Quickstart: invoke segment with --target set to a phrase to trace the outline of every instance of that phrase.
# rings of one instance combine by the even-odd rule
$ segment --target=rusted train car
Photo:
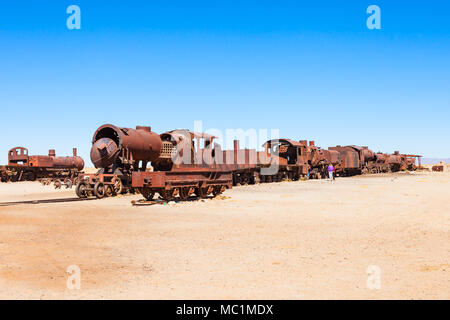
[[[81,198],[92,196],[99,198],[125,192],[134,192],[138,190],[146,199],[153,199],[155,192],[168,201],[178,197],[184,200],[194,194],[203,197],[213,194],[217,195],[232,186],[232,172],[225,164],[215,164],[213,160],[214,156],[212,145],[214,137],[204,134],[190,132],[186,130],[176,130],[159,135],[151,131],[150,127],[139,126],[134,129],[117,127],[113,125],[104,125],[95,132],[91,152],[91,160],[99,171],[95,174],[83,174],[76,188],[77,195]],[[153,167],[147,167],[150,162]]]
[[[419,167],[420,165],[420,155],[414,155],[400,154],[397,150],[393,154],[375,153],[366,146],[360,146],[352,145],[350,146],[338,146],[328,148],[328,150],[338,152],[340,160],[336,167],[336,171],[337,175],[346,176],[361,174],[376,173],[397,172],[401,170],[407,170],[412,171],[416,169],[416,159],[419,159]]]
[[[47,181],[55,181],[56,185],[64,183],[68,186],[77,181],[78,176],[84,167],[84,160],[77,156],[77,149],[73,148],[73,156],[69,157],[57,157],[54,149],[49,151],[48,155],[29,155],[28,149],[23,147],[17,147],[11,149],[8,153],[8,165],[0,167],[1,182],[33,181],[45,179]]]
[[[227,153],[234,152],[236,160],[238,154],[244,154],[246,159],[253,159],[250,163],[246,162],[242,170],[239,164],[243,161],[237,161],[238,164],[233,163],[232,166],[234,185],[260,183],[264,183],[286,181],[295,181],[304,178],[320,178],[325,176],[329,164],[339,165],[340,161],[340,156],[338,152],[322,149],[316,146],[314,141],[310,141],[304,140],[296,141],[289,139],[275,139],[267,141],[263,146],[264,151],[260,152],[253,150],[241,150],[239,147],[239,142],[235,140],[235,147],[233,151],[224,151]]]

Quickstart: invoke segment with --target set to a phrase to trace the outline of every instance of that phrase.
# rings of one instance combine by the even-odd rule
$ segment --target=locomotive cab
[[[23,147],[18,147],[11,149],[8,153],[8,161],[9,165],[24,166],[28,165],[29,158],[28,153],[28,149]]]
[[[161,133],[162,147],[162,151],[159,157],[153,165],[156,171],[167,171],[172,170],[174,164],[178,166],[205,165],[214,163],[216,153],[213,142],[216,137],[208,134],[192,132],[188,130],[175,130],[162,134]]]
[[[266,142],[263,146],[266,151],[266,155],[271,158],[273,162],[277,163],[281,165],[293,165],[298,163],[299,156],[302,156],[303,153],[302,149],[302,145],[298,142],[292,140],[286,139],[274,139]]]

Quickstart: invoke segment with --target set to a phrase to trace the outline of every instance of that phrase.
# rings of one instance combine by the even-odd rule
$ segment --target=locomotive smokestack
[[[50,158],[51,157],[55,157],[56,155],[56,153],[54,149],[50,149],[48,154]]]
[[[239,140],[234,140],[234,150],[239,150],[240,146],[239,144]]]
[[[311,141],[309,142],[310,146],[315,146],[315,141]]]
[[[147,132],[151,132],[151,127],[147,126],[136,126],[136,130],[146,131]]]
[[[73,148],[73,157],[77,157],[77,148]]]

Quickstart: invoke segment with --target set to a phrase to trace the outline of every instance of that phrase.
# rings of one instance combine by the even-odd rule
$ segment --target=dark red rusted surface
[[[432,171],[435,172],[443,172],[444,170],[444,166],[442,165],[435,165],[432,167]]]
[[[112,125],[102,125],[95,133],[92,141],[93,145],[91,152],[91,160],[97,168],[104,168],[114,164],[115,161],[120,157],[123,163],[128,161],[131,164],[141,161],[145,163],[158,159],[162,146],[162,141],[158,134],[152,132],[150,127],[139,126],[134,129],[117,127]]]
[[[4,182],[10,181],[12,182],[29,180],[32,181],[38,179],[55,180],[62,179],[61,184],[66,183],[66,186],[71,186],[78,175],[84,168],[84,160],[80,157],[77,156],[77,149],[73,148],[73,156],[69,157],[57,157],[55,150],[51,149],[47,156],[41,155],[29,155],[28,149],[21,147],[17,147],[11,149],[8,153],[8,165],[0,167],[1,180]]]
[[[337,146],[328,148],[329,151],[334,151],[339,153],[340,162],[337,170],[336,170],[338,174],[347,175],[351,175],[358,174],[362,173],[363,165],[365,158],[365,154],[370,154],[370,150],[368,151],[362,148],[354,146]]]
[[[94,195],[99,198],[113,195],[122,192],[139,190],[146,198],[151,198],[157,191],[164,199],[169,200],[178,196],[184,199],[195,193],[202,197],[212,194],[219,194],[232,185],[232,173],[226,165],[213,163],[213,143],[214,137],[206,134],[190,132],[186,130],[176,130],[159,135],[151,131],[150,127],[139,127],[135,129],[121,128],[111,125],[104,125],[98,129],[94,135],[91,156],[93,162],[99,170],[98,174],[83,175],[76,191],[79,198]],[[147,165],[151,161],[153,171],[147,171]]]

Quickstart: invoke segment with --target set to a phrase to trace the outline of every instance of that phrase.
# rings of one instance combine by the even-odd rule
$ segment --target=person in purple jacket
[[[331,163],[328,167],[329,178],[331,182],[332,180],[333,182],[334,175],[333,177],[334,171],[334,167]]]

